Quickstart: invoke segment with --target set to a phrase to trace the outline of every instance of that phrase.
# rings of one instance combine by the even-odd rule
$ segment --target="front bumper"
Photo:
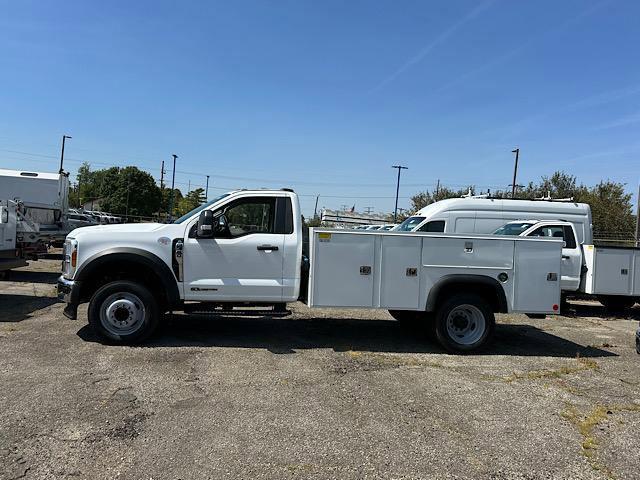
[[[63,313],[66,317],[75,320],[77,317],[77,309],[79,302],[79,286],[78,282],[64,278],[64,276],[59,276],[57,283],[57,288],[58,298],[66,303]]]

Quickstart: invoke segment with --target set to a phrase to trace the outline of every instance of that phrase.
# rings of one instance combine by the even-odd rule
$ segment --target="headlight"
[[[63,275],[65,278],[72,279],[75,273],[77,265],[78,244],[76,240],[72,239],[67,239],[64,244],[63,253]]]

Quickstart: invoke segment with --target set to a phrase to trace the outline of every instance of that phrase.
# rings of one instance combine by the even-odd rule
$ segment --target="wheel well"
[[[141,262],[133,262],[129,260],[112,260],[114,261],[104,262],[92,269],[90,273],[82,280],[79,296],[81,302],[87,302],[99,288],[108,283],[118,280],[127,280],[139,283],[149,289],[156,298],[163,309],[167,307],[169,302],[162,280],[157,273],[152,267]]]
[[[457,280],[447,281],[433,287],[429,294],[427,302],[427,311],[435,311],[445,301],[453,295],[462,293],[467,294],[472,293],[481,296],[489,305],[491,309],[495,312],[503,313],[507,312],[507,306],[505,294],[503,289],[498,282],[489,277],[483,277],[488,280]]]

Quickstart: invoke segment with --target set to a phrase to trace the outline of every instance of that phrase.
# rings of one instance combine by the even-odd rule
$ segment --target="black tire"
[[[474,294],[461,294],[453,295],[445,300],[437,309],[435,316],[435,331],[438,342],[448,351],[455,353],[467,353],[478,350],[487,344],[492,337],[495,327],[495,317],[492,309],[489,305],[481,296]],[[451,328],[448,327],[451,321]]]
[[[637,300],[633,297],[625,296],[617,296],[609,295],[607,296],[602,296],[598,297],[599,302],[610,312],[622,312],[633,307]]]
[[[117,343],[128,344],[140,343],[151,335],[158,325],[160,313],[157,301],[147,288],[138,283],[124,280],[119,280],[107,284],[98,289],[91,298],[88,310],[89,323],[98,334],[109,340]]]

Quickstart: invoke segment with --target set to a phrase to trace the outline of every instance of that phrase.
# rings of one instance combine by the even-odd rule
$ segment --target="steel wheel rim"
[[[479,341],[486,331],[486,323],[485,316],[479,308],[473,305],[465,304],[454,307],[449,313],[446,320],[446,325],[448,336],[456,343],[462,345],[471,345]]]
[[[143,303],[137,295],[129,292],[120,292],[111,295],[102,303],[102,307],[100,311],[100,320],[103,327],[111,334],[120,336],[132,334],[141,327],[144,321],[146,311]]]

